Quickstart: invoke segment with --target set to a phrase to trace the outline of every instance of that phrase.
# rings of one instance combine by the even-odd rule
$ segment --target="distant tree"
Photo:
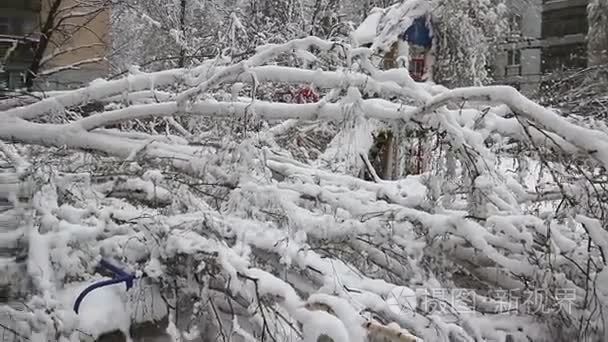
[[[134,65],[155,70],[172,67],[186,67],[199,64],[205,59],[217,56],[229,47],[241,51],[251,44],[248,35],[239,19],[243,19],[242,6],[237,6],[237,1],[195,0],[152,0],[148,1],[126,0],[114,8],[112,15],[113,43],[114,54],[112,61],[118,71],[123,71]]]
[[[589,65],[592,66],[608,64],[608,1],[604,0],[591,0],[588,6],[588,20],[589,24],[588,39],[588,49]]]
[[[324,38],[347,37],[350,29],[348,22],[352,8],[347,1],[327,0],[290,0],[286,1],[268,0],[221,1],[213,0],[174,0],[170,1],[152,0],[148,1],[126,0],[112,9],[114,64],[119,70],[126,70],[132,64],[153,69],[200,64],[202,60],[214,57],[225,53],[233,58],[252,54],[255,47],[266,44],[282,43],[292,39],[312,35]]]
[[[487,69],[492,65],[493,51],[492,46],[496,44],[507,30],[508,16],[507,9],[503,0],[478,0],[466,1],[444,0],[433,0],[433,12],[435,33],[437,37],[436,58],[434,77],[437,82],[445,85],[454,86],[479,85],[488,83],[491,79]]]

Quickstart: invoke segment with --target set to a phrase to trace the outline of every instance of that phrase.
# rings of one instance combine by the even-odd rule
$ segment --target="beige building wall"
[[[74,6],[78,4],[83,4],[88,2],[76,0],[63,0],[59,12],[59,17],[67,17],[59,30],[54,32],[44,57],[49,60],[44,65],[43,72],[51,70],[63,69],[70,66],[74,67],[46,77],[45,83],[55,83],[54,88],[65,86],[67,87],[89,82],[93,79],[106,76],[109,71],[109,63],[104,59],[108,55],[111,44],[110,39],[110,8],[98,6],[86,7],[82,5]],[[42,0],[41,17],[44,22],[53,0]],[[74,16],[75,13],[87,13],[90,15]],[[95,4],[97,0],[90,0],[88,4]],[[99,60],[92,63],[82,63],[93,60]]]

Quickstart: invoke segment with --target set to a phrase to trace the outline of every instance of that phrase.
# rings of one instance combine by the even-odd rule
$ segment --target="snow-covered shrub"
[[[167,333],[176,340],[296,341],[406,341],[540,341],[603,340],[606,336],[602,312],[607,306],[605,255],[608,245],[603,187],[608,163],[608,134],[574,124],[507,87],[446,88],[413,82],[406,70],[379,71],[370,66],[369,51],[311,37],[258,48],[253,56],[236,63],[205,63],[190,69],[172,69],[149,73],[134,70],[122,79],[97,81],[84,88],[59,94],[1,112],[0,229],[2,286],[20,287],[0,309],[14,319],[9,332],[36,341],[69,341],[114,330],[125,332],[139,323],[168,317]],[[396,123],[414,125],[427,132],[436,145],[429,153],[430,170],[389,181],[374,176],[370,182],[358,177],[362,168],[375,173],[367,157],[375,128]],[[89,305],[99,305],[98,325],[91,326],[90,315],[75,315],[71,308],[80,288],[103,277],[95,269],[101,257],[111,259],[142,275],[135,286],[152,286],[152,294],[139,296],[120,287],[90,294]],[[290,103],[257,96],[255,90],[266,84],[312,85],[324,95],[318,103]],[[303,50],[322,55],[338,49],[344,62],[311,70],[290,63],[288,56]],[[288,136],[298,139],[327,129],[329,121],[339,133],[328,143],[300,144],[304,151],[297,156]],[[71,110],[96,100],[106,105],[103,112],[81,117]],[[190,117],[205,117],[205,126],[185,125]],[[526,155],[513,154],[520,145],[527,144]]]

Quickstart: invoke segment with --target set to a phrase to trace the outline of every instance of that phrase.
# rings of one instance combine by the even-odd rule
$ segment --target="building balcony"
[[[543,40],[543,47],[548,47],[564,45],[581,44],[586,43],[586,34],[572,34],[559,37],[548,37]]]

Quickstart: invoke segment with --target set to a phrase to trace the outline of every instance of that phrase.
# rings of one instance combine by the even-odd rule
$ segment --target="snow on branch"
[[[84,118],[73,123],[73,127],[79,127],[85,130],[90,130],[130,120],[143,119],[155,117],[187,115],[199,115],[217,118],[226,117],[242,117],[250,113],[261,119],[273,121],[292,119],[311,120],[326,120],[337,121],[343,119],[344,115],[341,109],[341,105],[337,103],[299,104],[274,103],[261,101],[249,102],[221,102],[210,101],[193,103],[186,111],[181,111],[177,102],[168,102],[156,104],[137,105]],[[406,106],[401,107],[392,105],[392,103],[375,100],[362,101],[361,107],[368,117],[389,120],[408,119],[413,110]]]
[[[188,72],[184,69],[176,69],[172,70],[165,70],[153,73],[141,73],[136,75],[132,75],[116,80],[111,81],[99,80],[93,81],[90,86],[72,91],[48,98],[30,105],[7,110],[0,114],[4,116],[15,116],[27,119],[32,119],[48,113],[59,106],[62,109],[85,104],[90,101],[101,100],[105,98],[120,95],[127,91],[133,92],[138,91],[149,90],[150,88],[167,86],[176,82],[183,81]],[[193,70],[193,73],[202,72],[209,68],[209,63]]]
[[[549,109],[545,108],[526,98],[513,88],[506,86],[490,86],[486,87],[466,88],[457,89],[437,95],[419,109],[420,113],[425,113],[453,101],[459,101],[482,100],[495,103],[507,104],[516,115],[520,115],[577,147],[583,152],[588,153],[608,167],[608,134],[600,131],[586,128],[569,122]]]
[[[91,58],[87,59],[81,60],[75,63],[71,63],[71,64],[49,69],[46,69],[37,74],[40,76],[47,76],[68,70],[75,70],[80,69],[80,67],[84,65],[97,63],[102,61],[105,59],[103,58]]]
[[[18,298],[29,304],[18,333],[43,339],[73,338],[83,329],[92,335],[124,331],[142,322],[137,307],[161,305],[148,313],[167,322],[166,333],[186,337],[240,336],[247,340],[362,341],[370,340],[403,341],[507,341],[556,340],[555,333],[575,339],[580,336],[596,337],[605,329],[600,312],[608,307],[604,291],[608,277],[604,264],[608,241],[604,206],[608,135],[597,129],[577,126],[508,87],[447,88],[413,82],[405,70],[379,71],[370,66],[368,49],[357,49],[312,37],[259,48],[253,57],[234,64],[218,59],[193,68],[144,73],[134,68],[129,76],[116,80],[98,80],[81,89],[57,93],[33,103],[0,112],[0,141],[18,143],[19,155],[6,143],[0,144],[1,156],[28,172],[23,182],[18,172],[0,173],[0,222],[10,229],[0,230],[1,242],[21,257],[0,260],[0,267],[10,273],[5,284],[28,290]],[[77,289],[102,278],[94,269],[101,256],[119,261],[142,276],[128,294],[122,287],[91,295],[99,309],[119,308],[121,319],[99,318],[104,326],[91,329],[92,318],[82,313],[76,320],[70,308]],[[313,47],[316,54],[336,54],[342,66],[311,70],[288,65],[278,56]],[[280,87],[312,84],[321,94],[318,103],[291,103],[276,96]],[[385,157],[395,155],[395,177],[376,172]],[[134,293],[145,284],[154,284],[154,298],[136,302]],[[70,110],[93,101],[102,104],[95,112],[81,115]],[[315,158],[307,150],[311,139],[320,148]],[[422,165],[415,172],[406,165],[413,162]],[[0,313],[15,311],[9,304]],[[12,201],[5,211],[4,197]],[[587,322],[598,329],[585,330]],[[532,293],[536,300],[522,299]],[[25,267],[26,276],[16,276]]]
[[[44,65],[51,60],[59,56],[72,53],[79,50],[105,46],[105,44],[101,43],[94,43],[92,44],[83,45],[62,49],[57,49],[48,54],[41,60],[40,65]],[[101,61],[101,60],[97,61],[91,62],[93,63]]]

